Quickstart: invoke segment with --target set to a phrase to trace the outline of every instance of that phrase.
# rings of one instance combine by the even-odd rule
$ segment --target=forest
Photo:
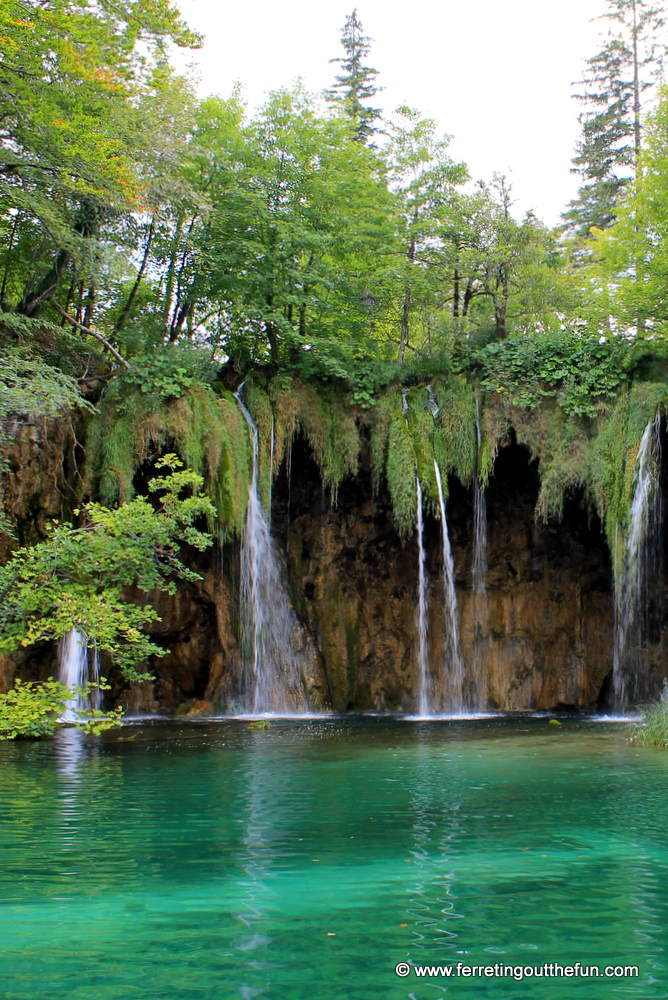
[[[486,488],[500,445],[511,436],[539,460],[538,519],[560,518],[566,498],[578,492],[604,525],[618,585],[623,573],[636,463],[643,431],[665,398],[668,375],[666,232],[668,225],[668,94],[662,88],[664,14],[645,0],[606,0],[600,50],[588,58],[578,93],[582,132],[572,163],[580,178],[579,193],[552,230],[532,213],[518,219],[507,177],[478,182],[451,154],[439,124],[406,105],[385,116],[375,105],[382,82],[371,64],[371,43],[355,10],[345,19],[330,90],[312,95],[300,84],[271,93],[262,109],[249,114],[239,93],[199,98],[191,80],[175,73],[169,53],[202,44],[169,1],[22,0],[2,5],[0,78],[3,92],[0,230],[0,402],[5,448],[26,420],[70,426],[70,467],[58,519],[40,519],[15,506],[7,458],[3,472],[5,566],[0,572],[0,652],[59,639],[76,627],[135,680],[148,656],[160,651],[142,630],[157,612],[126,598],[128,587],[171,589],[194,573],[178,557],[184,542],[201,549],[242,535],[252,474],[251,441],[234,394],[240,387],[258,430],[260,492],[264,505],[297,437],[307,441],[333,505],[341,482],[358,469],[364,436],[370,436],[374,483],[389,488],[396,531],[406,540],[416,528],[414,469],[429,509],[439,508],[434,463],[469,487]],[[155,477],[166,455],[169,473]]]

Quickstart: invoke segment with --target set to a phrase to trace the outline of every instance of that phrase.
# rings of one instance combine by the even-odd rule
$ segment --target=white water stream
[[[247,708],[254,714],[299,714],[307,711],[308,707],[302,683],[303,672],[298,656],[294,651],[297,621],[288,599],[269,526],[260,502],[258,486],[259,456],[258,430],[241,397],[242,385],[235,396],[250,431],[253,455],[252,479],[249,491],[249,500],[241,553],[241,600],[244,655],[246,676]]]
[[[472,569],[472,581],[475,629],[471,685],[471,708],[480,709],[486,704],[486,648],[489,625],[489,608],[487,590],[488,548],[486,492],[480,488],[479,478],[480,460],[482,445],[482,432],[480,414],[480,400],[476,395],[476,424],[477,458],[473,486],[474,514],[474,527]]]
[[[616,583],[614,651],[613,656],[613,697],[615,710],[624,711],[631,700],[646,696],[643,673],[647,670],[646,658],[640,653],[639,646],[646,640],[649,606],[657,596],[650,591],[658,583],[660,574],[662,503],[660,483],[661,453],[660,433],[661,418],[659,413],[648,423],[642,437],[636,461],[635,482],[622,568]]]
[[[72,691],[73,688],[86,689],[88,684],[98,685],[100,678],[99,656],[94,644],[89,644],[88,639],[84,634],[73,628],[62,638],[59,649],[59,666],[58,681]],[[89,693],[89,697],[85,698],[79,693],[75,693],[66,704],[66,708],[60,719],[64,722],[73,722],[77,717],[76,712],[85,713],[87,709],[99,709],[100,701],[100,692],[98,687],[93,687]]]
[[[418,565],[418,667],[419,671],[418,712],[420,716],[432,715],[431,696],[431,685],[428,667],[427,623],[428,598],[427,593],[426,559],[424,545],[424,532],[422,492],[419,476],[416,476],[417,506],[417,525],[419,560]]]
[[[464,670],[460,650],[457,603],[455,585],[454,563],[450,541],[441,472],[436,459],[434,463],[441,517],[441,527],[443,570],[445,634],[445,674],[446,688],[443,708],[453,712],[461,712],[463,708],[464,682]]]

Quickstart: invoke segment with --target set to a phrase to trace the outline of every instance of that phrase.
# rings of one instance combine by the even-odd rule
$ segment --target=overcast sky
[[[489,180],[495,170],[509,174],[519,210],[531,209],[552,225],[577,188],[577,177],[570,173],[570,162],[579,132],[577,102],[571,98],[572,82],[581,79],[584,60],[595,52],[601,24],[590,22],[604,10],[604,0],[461,0],[437,3],[420,0],[400,4],[392,0],[358,0],[357,9],[367,35],[374,39],[369,61],[379,72],[384,91],[377,100],[388,111],[405,102],[437,120],[442,131],[453,135],[452,154],[468,163],[473,177]],[[320,90],[330,85],[337,70],[328,60],[341,54],[340,30],[355,0],[248,0],[225,3],[220,0],[178,0],[188,23],[206,36],[204,48],[195,54],[202,94],[217,93],[227,97],[236,81],[241,81],[250,107],[258,107],[269,89],[286,86],[301,75],[309,89]]]

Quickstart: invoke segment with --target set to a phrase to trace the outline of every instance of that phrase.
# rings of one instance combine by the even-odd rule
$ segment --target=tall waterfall
[[[85,689],[88,684],[98,685],[100,678],[99,658],[96,646],[89,644],[87,636],[72,627],[61,640],[59,651],[59,666],[58,681],[71,690],[75,687]],[[94,687],[87,698],[78,693],[68,700],[61,721],[66,722],[74,721],[76,712],[84,712],[88,709],[98,709],[100,704],[100,688]]]
[[[262,509],[258,492],[259,449],[258,430],[241,397],[243,384],[235,396],[250,431],[253,454],[252,478],[250,487],[248,508],[241,553],[241,596],[244,655],[250,708],[253,713],[303,713],[308,707],[302,683],[302,670],[293,648],[296,617],[289,603],[269,526]]]
[[[661,547],[662,502],[660,481],[661,453],[660,431],[661,418],[659,412],[648,424],[642,436],[636,461],[635,484],[623,562],[616,584],[614,649],[613,656],[613,697],[616,710],[625,710],[630,700],[647,697],[645,670],[646,664],[638,647],[647,642],[650,612],[659,594]]]
[[[418,656],[419,678],[418,706],[419,716],[425,716],[432,714],[431,701],[431,686],[428,668],[427,628],[427,590],[426,561],[424,545],[424,533],[422,491],[419,476],[416,476],[417,504],[417,526],[419,553],[418,575],[419,583],[418,608]]]
[[[434,466],[440,506],[443,565],[445,638],[445,677],[444,706],[455,712],[461,712],[463,705],[464,670],[460,650],[456,593],[455,589],[454,564],[450,542],[441,473],[438,463],[435,459]]]
[[[473,488],[474,494],[474,529],[472,571],[473,606],[475,623],[473,665],[470,689],[471,707],[479,709],[485,707],[486,696],[485,679],[486,642],[489,623],[489,611],[486,581],[488,565],[487,509],[486,494],[480,487],[479,478],[480,459],[482,444],[482,432],[480,416],[480,400],[476,395],[476,423],[477,457]]]

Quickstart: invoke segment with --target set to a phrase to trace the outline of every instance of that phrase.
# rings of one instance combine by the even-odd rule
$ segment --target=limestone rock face
[[[537,467],[525,449],[512,443],[500,450],[487,494],[488,569],[484,594],[472,590],[473,492],[452,479],[447,507],[455,570],[461,652],[465,668],[464,700],[469,707],[509,710],[594,707],[606,692],[613,659],[613,588],[609,553],[599,522],[576,497],[566,503],[561,523],[537,524],[533,514],[539,486]],[[290,482],[284,468],[273,489],[272,529],[297,617],[292,643],[305,664],[303,685],[312,709],[416,712],[418,691],[417,635],[418,551],[415,535],[403,545],[392,524],[389,498],[383,489],[374,496],[368,459],[363,449],[359,474],[341,485],[336,504],[331,504],[306,444],[297,440],[293,449]],[[152,600],[160,616],[150,632],[168,653],[146,665],[156,680],[128,687],[105,662],[102,670],[113,681],[109,699],[137,712],[238,712],[248,708],[249,677],[242,650],[239,597],[240,551],[236,543],[184,556],[202,576],[198,583],[181,585],[176,595],[127,594],[137,601]],[[38,540],[47,519],[60,516],[74,490],[73,440],[67,424],[20,424],[13,428],[8,471],[1,473],[5,502],[15,517],[22,541]],[[435,512],[425,511],[424,539],[427,565],[429,670],[436,683],[446,677],[441,524]],[[57,650],[53,646],[0,658],[0,690],[7,690],[16,671],[30,679],[52,675],[57,667]],[[645,655],[649,665],[649,694],[658,695],[663,680],[667,629],[660,624]]]
[[[533,521],[539,483],[525,450],[511,445],[500,454],[488,493],[488,568],[486,594],[477,596],[472,590],[473,519],[471,494],[453,480],[448,505],[450,535],[454,554],[462,658],[466,669],[465,697],[471,706],[513,710],[594,705],[612,665],[613,619],[609,554],[599,525],[575,502],[567,506],[562,524],[544,527]],[[417,707],[417,650],[418,552],[415,538],[403,547],[392,527],[387,497],[373,498],[365,473],[342,487],[336,509],[323,504],[321,490],[309,490],[310,476],[300,476],[298,488],[292,487],[288,561],[295,602],[324,659],[333,707],[339,710],[352,709],[415,711]],[[429,610],[428,635],[430,672],[435,679],[446,670],[440,519],[425,517]],[[475,685],[476,658],[482,664],[482,676]]]
[[[3,443],[0,467],[0,494],[2,506],[12,523],[20,544],[31,544],[43,537],[45,524],[50,520],[60,517],[74,506],[77,448],[70,418],[56,419],[43,418],[6,420],[3,424]],[[8,553],[16,544],[6,535],[0,533],[0,560],[4,561]]]

